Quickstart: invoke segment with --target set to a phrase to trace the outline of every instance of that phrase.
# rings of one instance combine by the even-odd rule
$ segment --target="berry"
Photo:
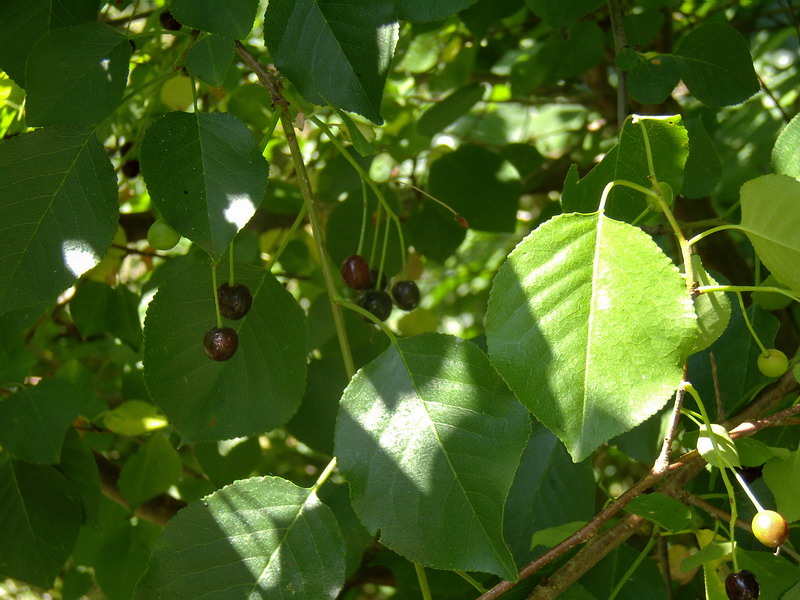
[[[159,20],[162,27],[167,30],[172,31],[177,31],[182,28],[182,24],[176,20],[169,10],[164,10],[159,16]]]
[[[238,334],[234,329],[226,327],[220,328],[215,326],[204,335],[204,349],[207,356],[213,360],[218,361],[225,361],[231,358],[237,350],[238,346]]]
[[[366,293],[358,300],[358,305],[370,312],[381,321],[385,321],[390,315],[392,311],[392,300],[387,292],[378,290],[374,290]]]
[[[375,289],[386,290],[388,283],[387,277],[385,273],[382,274],[380,283],[382,284],[378,288],[378,282],[379,270],[374,268],[370,270],[370,276],[368,285],[367,289],[373,290]]]
[[[243,318],[250,310],[252,303],[252,296],[248,288],[243,284],[236,284],[232,287],[227,283],[223,283],[218,289],[218,295],[220,312],[225,318],[236,320]]]
[[[410,311],[414,309],[418,306],[420,299],[420,292],[415,282],[411,281],[397,281],[392,287],[392,294],[395,304],[403,310]]]
[[[135,145],[133,141],[128,141],[123,144],[122,145],[119,150],[120,155],[123,156],[127,154],[133,147]]]
[[[754,574],[746,569],[735,573],[730,573],[727,577],[725,583],[726,594],[730,600],[754,600],[758,598],[759,594],[759,584]]]
[[[768,510],[757,512],[751,523],[753,534],[763,545],[773,548],[777,548],[787,541],[789,533],[789,528],[787,523],[783,516],[774,511]]]
[[[123,163],[121,167],[121,171],[126,177],[130,179],[136,177],[140,172],[140,165],[139,160],[135,159],[130,159]]]
[[[757,362],[758,368],[762,374],[768,377],[775,378],[779,377],[787,371],[788,367],[788,360],[785,354],[779,350],[775,349],[769,349],[766,354],[760,354]]]
[[[369,286],[370,278],[370,270],[367,261],[359,255],[352,255],[343,262],[341,269],[342,279],[348,287],[358,290],[365,289]]]
[[[158,250],[165,251],[172,249],[180,240],[181,236],[175,231],[162,219],[158,219],[149,228],[147,236],[148,241],[153,248]]]

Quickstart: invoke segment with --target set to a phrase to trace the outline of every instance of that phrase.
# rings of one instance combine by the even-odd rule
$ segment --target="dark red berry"
[[[470,226],[468,220],[460,214],[456,214],[455,218],[458,224],[465,229],[469,229]]]
[[[181,23],[176,20],[173,16],[170,11],[166,10],[159,15],[159,20],[163,28],[170,31],[179,31],[182,27]]]
[[[234,329],[226,327],[221,328],[215,327],[208,331],[204,337],[204,349],[207,356],[213,360],[218,361],[225,361],[231,358],[237,350],[238,346],[238,334]]]
[[[341,269],[342,278],[348,287],[358,290],[365,289],[369,286],[370,278],[370,270],[367,261],[359,255],[352,255],[343,262]]]
[[[358,300],[358,305],[371,313],[381,321],[385,321],[390,315],[392,311],[392,300],[387,292],[378,290],[374,290],[366,293]]]
[[[754,574],[746,569],[735,573],[730,573],[727,577],[725,583],[726,594],[730,600],[756,600],[759,596],[759,584]]]
[[[124,175],[128,178],[133,178],[140,174],[140,165],[139,160],[135,159],[130,159],[122,164],[121,169]]]
[[[407,311],[411,311],[418,306],[420,299],[420,293],[415,281],[397,281],[392,287],[392,294],[395,304],[400,308]]]
[[[132,149],[134,145],[134,141],[127,141],[120,147],[119,152],[121,156],[125,155]]]
[[[386,290],[388,283],[388,279],[385,273],[382,273],[380,283],[382,284],[378,288],[378,282],[379,270],[374,268],[370,270],[370,277],[367,289],[373,290],[378,289],[382,290]]]
[[[236,284],[232,287],[227,283],[223,283],[218,289],[218,293],[220,312],[224,317],[235,320],[243,318],[250,310],[252,303],[252,296],[248,288],[243,284]]]

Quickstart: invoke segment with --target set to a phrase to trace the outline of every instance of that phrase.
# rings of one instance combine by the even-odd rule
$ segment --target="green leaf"
[[[763,600],[778,599],[789,600],[783,593],[793,585],[800,577],[800,568],[794,563],[790,562],[781,555],[760,551],[748,551],[737,548],[737,557],[741,568],[749,570],[755,574],[759,582],[760,588],[759,598]]]
[[[683,559],[680,565],[680,570],[685,573],[704,564],[723,558],[731,553],[733,544],[729,541],[722,541],[722,538],[714,536],[713,532],[707,532],[711,534],[711,541],[704,546],[697,552]],[[708,530],[700,530],[700,534]]]
[[[250,33],[258,10],[258,0],[228,0],[224,2],[218,2],[214,0],[171,0],[169,8],[174,17],[182,24],[191,28],[236,39],[243,39]]]
[[[334,107],[334,108],[345,126],[351,142],[353,146],[361,156],[372,156],[376,151],[370,142],[365,137],[361,130],[349,115],[343,111]]]
[[[362,562],[365,549],[372,541],[373,537],[360,522],[352,507],[349,496],[349,488],[346,483],[340,484],[334,484],[329,481],[320,490],[320,499],[333,511],[345,542],[346,548],[345,562],[346,566],[346,575],[349,576],[357,571]]]
[[[266,270],[243,265],[236,265],[236,282],[246,284],[254,298],[249,313],[241,320],[224,322],[238,332],[239,348],[229,361],[217,362],[205,356],[202,337],[216,324],[210,264],[203,260],[196,260],[162,284],[149,306],[145,323],[144,375],[151,397],[187,441],[213,441],[263,433],[285,423],[297,409],[305,386],[307,334],[303,311],[288,291]],[[218,268],[219,282],[227,281],[227,268]]]
[[[797,114],[782,130],[775,143],[772,152],[772,164],[773,168],[776,173],[790,176],[794,178],[800,178],[800,114]]]
[[[543,224],[520,243],[499,270],[490,294],[486,328],[490,359],[523,404],[566,445],[574,461],[583,460],[602,443],[639,424],[662,407],[681,381],[681,367],[696,336],[696,319],[684,281],[676,267],[642,230],[596,213],[589,215],[570,214],[558,216]]]
[[[420,116],[417,125],[417,130],[426,135],[433,136],[442,131],[460,117],[469,112],[474,105],[482,99],[486,89],[481,82],[474,82],[456,90],[424,111]]]
[[[760,86],[754,68],[747,41],[738,31],[726,23],[707,23],[694,28],[682,41],[675,55],[681,68],[681,75],[684,82],[693,95],[700,101],[711,106],[727,106],[742,103],[760,90]]]
[[[217,261],[225,252],[233,238],[250,220],[264,197],[270,167],[262,155],[254,138],[244,123],[232,115],[220,113],[192,113],[172,112],[161,117],[148,128],[141,146],[141,167],[153,203],[171,227],[203,248]]]
[[[92,449],[74,428],[70,428],[68,432],[62,448],[60,466],[61,471],[75,487],[80,497],[85,521],[99,528],[100,522],[101,486],[99,473]]]
[[[4,199],[0,206],[0,314],[54,297],[73,283],[75,279],[96,265],[109,247],[118,227],[118,195],[114,171],[104,149],[90,130],[60,129],[44,129],[17,136],[0,144],[0,196]]]
[[[765,464],[763,474],[764,480],[775,498],[778,512],[790,523],[800,520],[800,506],[796,500],[800,495],[800,451],[796,450],[785,458],[773,458]]]
[[[76,540],[82,519],[80,499],[73,485],[54,467],[36,465],[11,459],[8,453],[0,450],[0,496],[3,500],[3,509],[0,513],[0,573],[45,589],[51,588],[55,579],[71,552]]]
[[[359,114],[379,125],[383,123],[380,113],[380,103],[398,35],[394,3],[390,0],[373,0],[367,4],[358,0],[272,0],[267,7],[264,30],[264,40],[279,71],[286,75],[308,101],[321,105],[331,104],[336,107]]]
[[[336,428],[335,452],[340,470],[350,484],[353,509],[370,532],[380,531],[382,544],[412,561],[435,568],[490,572],[511,580],[517,580],[516,566],[502,536],[502,509],[530,429],[529,418],[475,344],[440,334],[428,334],[400,340],[356,374],[342,397]],[[392,502],[387,502],[386,490],[392,490]]]
[[[133,596],[135,587],[139,579],[145,571],[151,551],[161,532],[161,528],[142,519],[135,520],[133,524],[129,524],[129,517],[123,521],[124,525],[120,526],[115,523],[113,528],[107,525],[103,530],[104,535],[98,540],[96,557],[93,563],[95,578],[106,597],[110,600],[130,600]]]
[[[26,73],[27,90],[26,111],[28,125],[39,126],[86,126],[99,123],[114,111],[122,97],[127,83],[129,63],[132,50],[127,38],[108,25],[100,23],[88,23],[74,27],[58,29],[44,35],[33,48],[28,59]]]
[[[25,68],[30,51],[38,40],[47,32],[58,28],[69,27],[96,20],[100,4],[98,0],[71,0],[65,3],[48,0],[4,0],[0,5],[0,68],[4,71],[22,87],[26,87]]]
[[[431,165],[429,177],[429,188],[432,195],[449,206],[468,220],[471,228],[484,231],[513,231],[516,223],[516,212],[522,189],[516,170],[499,155],[483,147],[471,144],[463,144],[454,152],[447,154]]]
[[[586,573],[580,580],[581,585],[596,598],[612,598],[612,592],[624,577],[631,566],[637,558],[639,551],[627,545],[620,545],[590,569]],[[644,560],[636,569],[625,582],[625,584],[614,597],[619,600],[668,600],[668,595],[664,580],[655,561],[651,560]]]
[[[644,104],[661,104],[670,96],[673,90],[679,82],[681,77],[679,65],[675,59],[668,55],[656,55],[649,57],[643,57],[632,69],[628,75],[628,89],[632,98]]]
[[[21,384],[29,373],[29,369],[36,364],[37,360],[27,347],[25,330],[31,327],[44,310],[46,305],[40,304],[34,306],[23,308],[0,315],[0,385],[11,384]]]
[[[112,410],[105,413],[103,417],[103,422],[106,428],[115,433],[128,436],[135,436],[144,434],[167,426],[168,422],[161,412],[151,403],[139,400],[127,400]]]
[[[735,442],[742,466],[754,467],[762,465],[773,458],[786,459],[790,457],[792,453],[788,449],[784,448],[768,446],[761,442],[752,438],[739,438]]]
[[[570,170],[566,178],[561,199],[564,212],[590,213],[597,210],[604,187],[611,181],[623,179],[651,189],[651,183],[647,177],[649,170],[641,128],[646,126],[652,153],[655,173],[659,181],[667,182],[676,194],[680,193],[683,183],[683,171],[689,148],[688,137],[680,116],[657,117],[640,117],[636,124],[630,116],[623,126],[619,143],[581,180],[574,165]],[[631,222],[648,206],[643,193],[618,185],[609,193],[604,214],[612,218]]]
[[[706,425],[702,425],[699,430],[699,434],[697,442],[697,449],[702,458],[711,465],[721,469],[737,467],[741,466],[736,448],[726,429],[722,425],[711,423],[710,432]]]
[[[0,400],[0,444],[13,456],[30,462],[44,464],[56,464],[60,462],[62,444],[70,424],[78,416],[81,405],[81,399],[73,386],[62,379],[49,378],[41,380],[38,385],[20,387],[15,394]]]
[[[221,87],[224,81],[225,75],[232,62],[235,50],[235,43],[233,39],[211,35],[203,38],[189,49],[186,59],[186,67],[189,73],[204,80],[214,87]]]
[[[107,333],[111,334],[138,351],[142,342],[142,333],[138,310],[139,297],[123,285],[113,289],[104,283],[87,280],[79,285],[74,296],[70,301],[70,312],[77,328],[84,339]]]
[[[154,434],[127,460],[120,473],[118,484],[120,491],[133,509],[145,501],[166,491],[181,478],[182,462],[177,452],[163,435]]]
[[[686,126],[689,137],[689,154],[686,160],[682,195],[688,198],[701,198],[711,193],[721,179],[722,169],[719,157],[713,142],[703,124],[702,117],[687,119]]]
[[[193,600],[202,597],[269,599],[279,597],[313,600],[336,597],[344,582],[344,543],[335,518],[329,508],[319,501],[313,491],[276,477],[261,477],[236,482],[187,507],[171,519],[156,545],[146,572],[138,583],[135,595],[136,600],[163,598]]]
[[[533,549],[540,546],[548,548],[554,547],[579,530],[588,522],[584,521],[571,521],[555,526],[537,530],[531,537],[530,547]]]
[[[544,20],[553,27],[557,29],[563,29],[571,25],[588,13],[605,4],[602,0],[573,0],[569,2],[554,2],[551,0],[526,0],[527,5],[531,11]]]
[[[651,493],[638,496],[624,508],[627,512],[641,516],[659,525],[668,531],[677,532],[689,526],[691,519],[691,512],[688,507],[672,497],[659,493]]]
[[[477,0],[437,0],[435,3],[428,0],[395,0],[398,14],[400,19],[413,22],[426,22],[435,21],[455,14],[474,4]]]
[[[731,315],[731,304],[725,292],[713,292],[699,295],[694,299],[694,308],[698,318],[698,335],[691,353],[699,352],[712,345],[727,329]],[[697,255],[693,255],[691,260],[696,281],[702,286],[718,285],[715,279],[709,275],[703,266],[701,258]]]
[[[237,438],[230,440],[194,445],[194,453],[205,474],[219,487],[232,483],[237,480],[249,477],[257,468],[263,457],[262,451],[257,437]]]
[[[774,276],[788,286],[796,294],[800,294],[800,182],[789,176],[770,174],[749,181],[741,187],[742,228],[749,238],[760,258]]]
[[[464,240],[466,235],[466,230],[456,222],[452,213],[443,207],[429,200],[423,199],[412,211],[406,224],[409,234],[409,241],[415,249],[425,256],[442,263],[455,252]]]
[[[534,422],[532,435],[524,452],[506,503],[504,513],[504,535],[518,565],[528,563],[533,557],[531,541],[536,538],[536,532],[571,521],[580,521],[581,526],[594,515],[594,497],[595,482],[591,465],[587,462],[574,464],[561,443],[548,429],[538,422]],[[568,536],[570,532],[556,540],[556,544]],[[558,498],[558,502],[553,503],[553,498]]]
[[[753,302],[765,310],[773,311],[782,309],[788,306],[793,302],[792,299],[780,293],[764,291],[756,291],[751,293],[751,298]],[[770,274],[762,281],[760,285],[766,287],[772,287],[782,289],[789,291],[787,287],[778,280],[774,275]]]

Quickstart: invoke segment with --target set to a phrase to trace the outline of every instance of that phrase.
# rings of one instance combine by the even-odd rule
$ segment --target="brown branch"
[[[178,511],[186,506],[186,502],[177,499],[167,494],[162,494],[139,505],[133,512],[138,517],[164,527],[168,522]],[[94,453],[100,476],[102,492],[110,499],[130,510],[129,504],[119,491],[118,482],[121,468],[117,465],[99,453]]]

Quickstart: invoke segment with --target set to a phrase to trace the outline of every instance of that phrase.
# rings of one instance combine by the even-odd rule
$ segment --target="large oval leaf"
[[[216,324],[210,265],[207,261],[198,259],[163,283],[149,306],[145,323],[144,376],[151,396],[187,441],[212,441],[261,433],[286,423],[299,406],[305,386],[307,334],[304,313],[295,300],[268,271],[244,265],[236,265],[236,281],[248,286],[254,299],[249,313],[241,321],[226,321],[225,325],[238,330],[239,346],[235,355],[227,361],[215,362],[204,355],[203,335]],[[225,281],[225,271],[220,269],[220,281]]]
[[[742,227],[753,245],[761,260],[779,280],[790,287],[796,294],[800,294],[800,182],[789,176],[770,174],[749,181],[742,186],[741,191]]]
[[[74,282],[76,278],[96,265],[109,247],[118,227],[118,195],[114,170],[105,151],[90,129],[42,129],[20,135],[0,144],[0,314],[54,297]]]
[[[502,517],[505,500],[530,431],[529,418],[475,344],[440,334],[427,334],[398,341],[356,374],[342,397],[336,428],[335,451],[341,471],[350,484],[353,508],[369,531],[380,530],[382,543],[408,559],[435,568],[490,572],[510,580],[518,579],[514,561],[502,537]]]
[[[681,379],[681,367],[696,337],[696,317],[683,279],[675,266],[646,234],[637,228],[596,213],[591,215],[565,214],[547,221],[519,244],[499,271],[492,288],[487,314],[487,334],[490,359],[523,404],[563,441],[575,462],[585,458],[602,443],[639,424],[663,406]]]
[[[184,25],[197,29],[237,39],[244,39],[251,30],[258,10],[258,0],[228,0],[224,3],[213,0],[172,0],[169,5],[170,10],[177,20]]]
[[[309,489],[301,488],[279,477],[262,477],[238,481],[183,509],[169,523],[155,547],[147,569],[136,587],[135,600],[195,600],[199,598],[241,599],[246,600],[289,598],[300,600],[335,599],[344,582],[344,564],[345,545],[333,512]]]
[[[203,248],[215,259],[219,259],[237,233],[248,222],[263,199],[267,184],[269,165],[262,155],[255,140],[245,124],[231,114],[218,114],[173,112],[163,116],[148,128],[141,147],[141,167],[152,201],[167,222],[177,231]]]

